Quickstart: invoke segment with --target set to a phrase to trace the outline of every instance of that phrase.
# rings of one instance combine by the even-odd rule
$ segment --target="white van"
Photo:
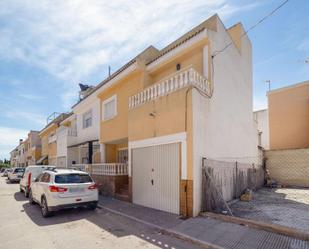
[[[20,181],[20,192],[24,192],[25,196],[28,197],[30,192],[31,184],[37,176],[38,176],[45,170],[52,170],[56,168],[55,166],[45,165],[35,165],[31,166],[28,166],[25,171],[21,180]]]

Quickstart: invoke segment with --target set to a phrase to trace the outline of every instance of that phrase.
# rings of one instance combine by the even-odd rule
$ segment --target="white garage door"
[[[154,146],[132,149],[132,175],[133,197],[133,202],[145,206],[173,213],[179,214],[179,203],[180,159],[180,143],[172,143],[174,144],[169,144]]]

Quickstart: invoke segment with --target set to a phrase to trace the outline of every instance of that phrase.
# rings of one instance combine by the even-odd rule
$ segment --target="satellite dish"
[[[87,85],[85,85],[81,83],[79,83],[79,88],[80,86],[81,91],[85,91],[90,87]]]

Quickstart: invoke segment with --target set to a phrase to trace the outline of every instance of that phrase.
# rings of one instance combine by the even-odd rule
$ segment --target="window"
[[[92,112],[91,110],[83,114],[83,127],[84,129],[92,126]]]
[[[113,96],[106,100],[102,103],[102,112],[103,110],[102,116],[103,120],[108,120],[114,118],[117,114],[117,99],[115,94],[114,96]]]
[[[118,161],[116,162],[121,163],[127,163],[128,161],[128,150],[126,149],[121,149],[119,150],[118,151]]]
[[[64,174],[60,175],[60,174],[55,176],[55,183],[63,184],[80,183],[87,183],[94,182],[88,174]]]
[[[44,173],[41,178],[40,181],[41,182],[45,182],[46,183],[50,182],[50,175],[48,173]]]

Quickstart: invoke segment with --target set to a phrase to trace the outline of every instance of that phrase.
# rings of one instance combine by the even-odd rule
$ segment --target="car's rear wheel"
[[[48,207],[47,202],[45,197],[42,197],[41,204],[41,212],[43,217],[45,218],[50,216],[51,214],[51,213],[48,209]]]
[[[97,207],[97,203],[93,203],[88,205],[88,209],[93,210],[95,210]]]
[[[32,205],[36,204],[35,203],[33,199],[32,192],[30,189],[29,198],[29,203]]]

